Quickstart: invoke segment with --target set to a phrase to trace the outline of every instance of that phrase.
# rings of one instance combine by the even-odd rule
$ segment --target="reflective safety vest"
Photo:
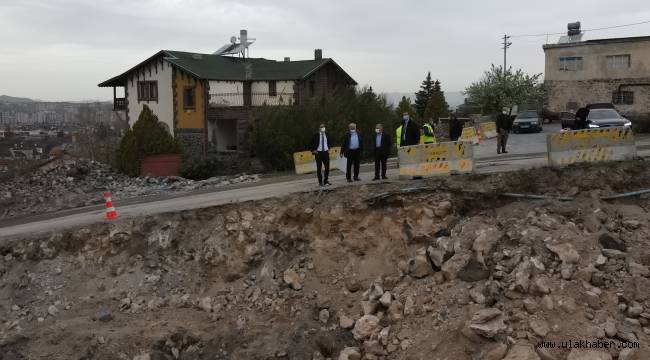
[[[401,142],[402,132],[403,125],[400,125],[396,130],[396,143],[397,147],[400,147]]]
[[[436,138],[433,132],[433,128],[430,123],[426,123],[423,125],[424,131],[428,130],[431,134],[431,136],[426,135],[426,131],[421,137],[420,142],[422,144],[427,144],[434,143],[436,142]]]

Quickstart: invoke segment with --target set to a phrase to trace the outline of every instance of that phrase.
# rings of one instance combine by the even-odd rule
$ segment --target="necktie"
[[[324,144],[324,135],[325,134],[321,133],[321,151],[325,151]]]

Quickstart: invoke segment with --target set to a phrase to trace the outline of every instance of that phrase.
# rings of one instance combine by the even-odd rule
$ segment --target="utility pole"
[[[506,34],[504,34],[503,39],[504,63],[503,67],[504,81],[505,79],[506,72],[507,66],[507,50],[512,44],[512,42],[509,42],[510,36],[509,36]]]

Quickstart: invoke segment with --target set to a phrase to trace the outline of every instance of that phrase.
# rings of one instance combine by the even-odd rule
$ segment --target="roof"
[[[542,46],[544,50],[551,48],[559,48],[579,46],[594,45],[603,44],[618,43],[633,42],[637,42],[650,41],[650,36],[641,36],[637,37],[612,38],[602,39],[596,39],[584,41],[570,43],[554,44],[546,44]]]
[[[242,58],[208,54],[200,54],[188,52],[165,50],[161,51],[129,70],[98,85],[102,87],[123,86],[125,80],[130,73],[142,65],[161,55],[170,63],[200,79],[213,80],[238,81],[299,80],[307,78],[316,71],[326,65],[331,64],[341,71],[349,79],[351,84],[356,85],[356,81],[345,72],[334,60],[327,58],[316,60],[286,61],[278,61],[261,58]]]

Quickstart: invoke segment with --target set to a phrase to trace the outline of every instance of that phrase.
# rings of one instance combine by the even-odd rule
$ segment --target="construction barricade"
[[[452,173],[469,173],[473,171],[473,146],[467,142],[459,141],[455,142],[446,142],[440,143],[409,146],[398,148],[399,168],[399,173],[400,177],[427,177],[441,175],[448,175]]]
[[[459,140],[462,141],[468,142],[474,145],[475,145],[479,144],[480,140],[480,139],[476,130],[474,127],[464,127],[460,136]]]
[[[485,122],[479,124],[481,136],[481,139],[488,139],[497,137],[497,133],[496,124],[495,122]]]
[[[571,131],[551,134],[547,135],[547,157],[548,165],[553,166],[562,166],[580,162],[616,161],[632,159],[636,157],[636,148],[633,133],[630,128],[618,127],[612,127],[610,128],[605,128]]]
[[[304,151],[302,152],[298,152],[293,154],[293,156],[296,174],[304,174],[313,173],[317,171],[315,157],[310,151]],[[334,147],[329,149],[330,165],[330,170],[337,168],[337,159],[339,158],[341,147]]]

